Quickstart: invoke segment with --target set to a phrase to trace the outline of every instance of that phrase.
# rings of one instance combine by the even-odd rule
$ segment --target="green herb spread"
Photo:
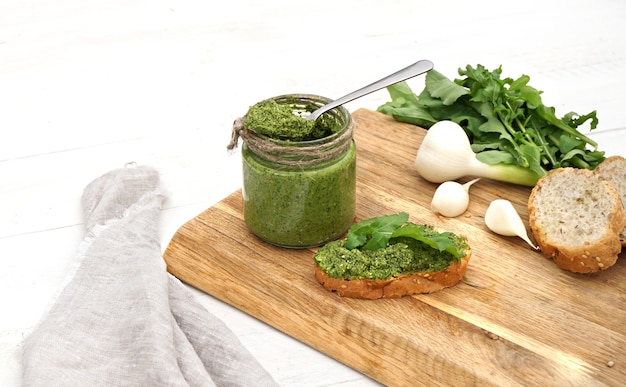
[[[243,170],[243,206],[246,225],[257,236],[265,241],[279,246],[299,248],[317,246],[340,237],[354,222],[356,198],[356,146],[352,138],[352,123],[350,115],[345,108],[337,108],[323,114],[314,122],[303,118],[307,113],[315,110],[328,100],[322,97],[302,95],[277,97],[259,102],[250,108],[244,119],[246,129],[257,134],[264,143],[260,146],[250,146],[245,141],[242,148]]]
[[[327,241],[340,237],[354,221],[355,209],[356,163],[356,147],[353,142],[339,159],[308,168],[286,167],[268,161],[250,151],[244,144],[242,151],[243,158],[244,202],[244,213],[246,223],[252,232],[266,241],[282,246],[303,247],[317,246]]]
[[[314,257],[315,261],[330,277],[348,279],[388,279],[395,276],[419,272],[436,272],[446,268],[466,255],[467,244],[465,238],[449,232],[440,233],[430,226],[407,223],[396,229],[401,231],[403,227],[420,228],[420,238],[447,239],[451,244],[446,244],[447,248],[435,248],[424,242],[409,236],[400,236],[390,238],[384,247],[373,249],[356,248],[348,249],[346,240],[333,241],[320,248]]]
[[[251,107],[248,111],[244,120],[244,126],[255,133],[279,140],[302,141],[308,141],[323,138],[337,131],[336,125],[335,125],[323,115],[315,121],[309,121],[299,114],[297,109],[290,103],[279,103],[272,99],[268,99],[260,102]],[[305,114],[305,111],[311,111],[315,109],[315,105],[304,109],[300,113]]]

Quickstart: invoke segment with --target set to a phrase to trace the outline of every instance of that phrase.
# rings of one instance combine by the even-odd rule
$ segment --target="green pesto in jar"
[[[316,246],[339,237],[347,230],[354,220],[355,212],[356,186],[356,145],[352,143],[345,154],[338,160],[311,168],[282,168],[257,156],[244,145],[242,149],[244,190],[244,216],[247,225],[252,232],[264,240],[277,245],[291,247],[307,247]]]
[[[306,120],[302,114],[307,111],[314,111],[317,107],[309,105],[301,107],[301,109],[294,109],[289,100],[279,103],[273,99],[268,99],[251,106],[244,119],[244,126],[255,133],[275,139],[297,141],[308,141],[323,138],[336,132],[338,128],[329,118],[328,115],[323,115],[314,121]]]
[[[315,262],[331,277],[346,279],[373,279],[382,280],[405,274],[409,274],[417,272],[435,272],[443,270],[459,259],[445,251],[439,251],[417,240],[407,237],[391,238],[386,247],[373,250],[362,250],[357,248],[350,250],[345,247],[345,240],[339,240],[330,242],[318,250],[314,257]],[[464,250],[467,246],[465,239],[459,236],[453,235],[454,242],[460,250]]]
[[[354,221],[356,201],[356,146],[352,138],[353,122],[346,108],[340,107],[325,113],[312,125],[310,132],[304,133],[307,128],[302,122],[313,124],[293,112],[310,112],[327,103],[330,99],[309,95],[289,95],[274,98],[251,107],[244,119],[244,127],[256,135],[254,143],[250,138],[242,145],[243,177],[243,199],[244,219],[250,231],[264,241],[280,246],[299,248],[318,246],[343,235]],[[275,109],[286,108],[280,113]],[[272,151],[266,151],[269,145]]]

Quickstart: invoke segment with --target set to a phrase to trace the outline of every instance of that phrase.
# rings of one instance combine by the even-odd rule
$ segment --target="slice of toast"
[[[620,234],[626,226],[626,216],[619,196],[612,184],[598,178],[593,171],[574,168],[558,168],[551,171],[539,180],[531,192],[528,203],[529,225],[535,240],[545,256],[552,259],[562,269],[579,273],[587,273],[605,270],[614,265],[622,248]]]
[[[392,298],[399,298],[407,295],[425,293],[432,293],[457,284],[464,277],[471,254],[471,250],[468,246],[466,255],[459,260],[454,262],[445,269],[434,272],[418,272],[396,276],[385,280],[373,279],[347,279],[330,277],[316,262],[314,272],[317,281],[327,290],[333,292],[343,297],[367,299]]]
[[[594,169],[594,172],[599,179],[609,181],[617,191],[620,197],[623,207],[626,206],[626,158],[619,156],[612,156],[607,158]],[[621,241],[623,246],[626,246],[626,228],[624,228],[620,234]]]

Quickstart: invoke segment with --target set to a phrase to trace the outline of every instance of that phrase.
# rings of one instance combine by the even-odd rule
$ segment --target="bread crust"
[[[454,262],[444,270],[433,272],[418,272],[399,276],[384,280],[364,279],[351,280],[331,277],[315,262],[314,267],[315,278],[326,290],[334,292],[343,297],[367,299],[392,298],[399,298],[406,295],[424,293],[432,293],[457,284],[464,276],[472,253],[471,248],[467,248],[465,256],[459,261]]]
[[[618,155],[614,155],[607,158],[594,169],[594,174],[601,179],[610,182],[617,191],[620,197],[622,204],[626,212],[626,158]],[[626,246],[626,228],[624,228],[620,234],[622,246]]]
[[[605,181],[598,179],[592,171],[588,170],[572,168],[559,168],[550,171],[540,179],[531,192],[528,202],[529,225],[535,240],[546,257],[554,260],[557,266],[561,269],[577,273],[592,273],[607,269],[615,264],[621,251],[622,245],[620,234],[626,225],[626,215],[617,192],[611,184]],[[583,243],[572,245],[567,245],[560,240],[557,235],[549,235],[547,231],[543,229],[538,214],[539,209],[536,203],[536,198],[541,195],[543,189],[555,174],[571,174],[573,182],[576,173],[585,178],[594,179],[597,183],[597,190],[606,190],[613,199],[614,204],[610,214],[608,224],[602,225],[581,225],[583,227],[604,227],[604,233],[597,239],[589,243]],[[562,227],[567,231],[580,225],[564,223]]]

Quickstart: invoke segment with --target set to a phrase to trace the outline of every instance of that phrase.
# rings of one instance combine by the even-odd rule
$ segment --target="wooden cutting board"
[[[409,213],[413,222],[426,223],[467,236],[474,251],[465,278],[457,285],[434,294],[371,301],[342,298],[323,289],[313,277],[313,249],[282,249],[262,242],[249,233],[243,221],[241,192],[237,191],[182,226],[172,239],[164,254],[169,272],[185,282],[234,306],[315,348],[387,385],[401,386],[428,385],[618,385],[626,382],[626,262],[624,255],[610,270],[589,276],[564,272],[516,237],[504,237],[493,234],[484,226],[484,213],[489,203],[496,198],[510,199],[527,225],[526,200],[531,189],[482,179],[470,189],[471,202],[466,214],[454,219],[441,218],[430,211],[429,204],[436,185],[423,180],[412,167],[415,154],[426,132],[415,126],[399,123],[377,112],[361,109],[353,114],[356,125],[355,137],[358,149],[357,220],[404,211]]]

